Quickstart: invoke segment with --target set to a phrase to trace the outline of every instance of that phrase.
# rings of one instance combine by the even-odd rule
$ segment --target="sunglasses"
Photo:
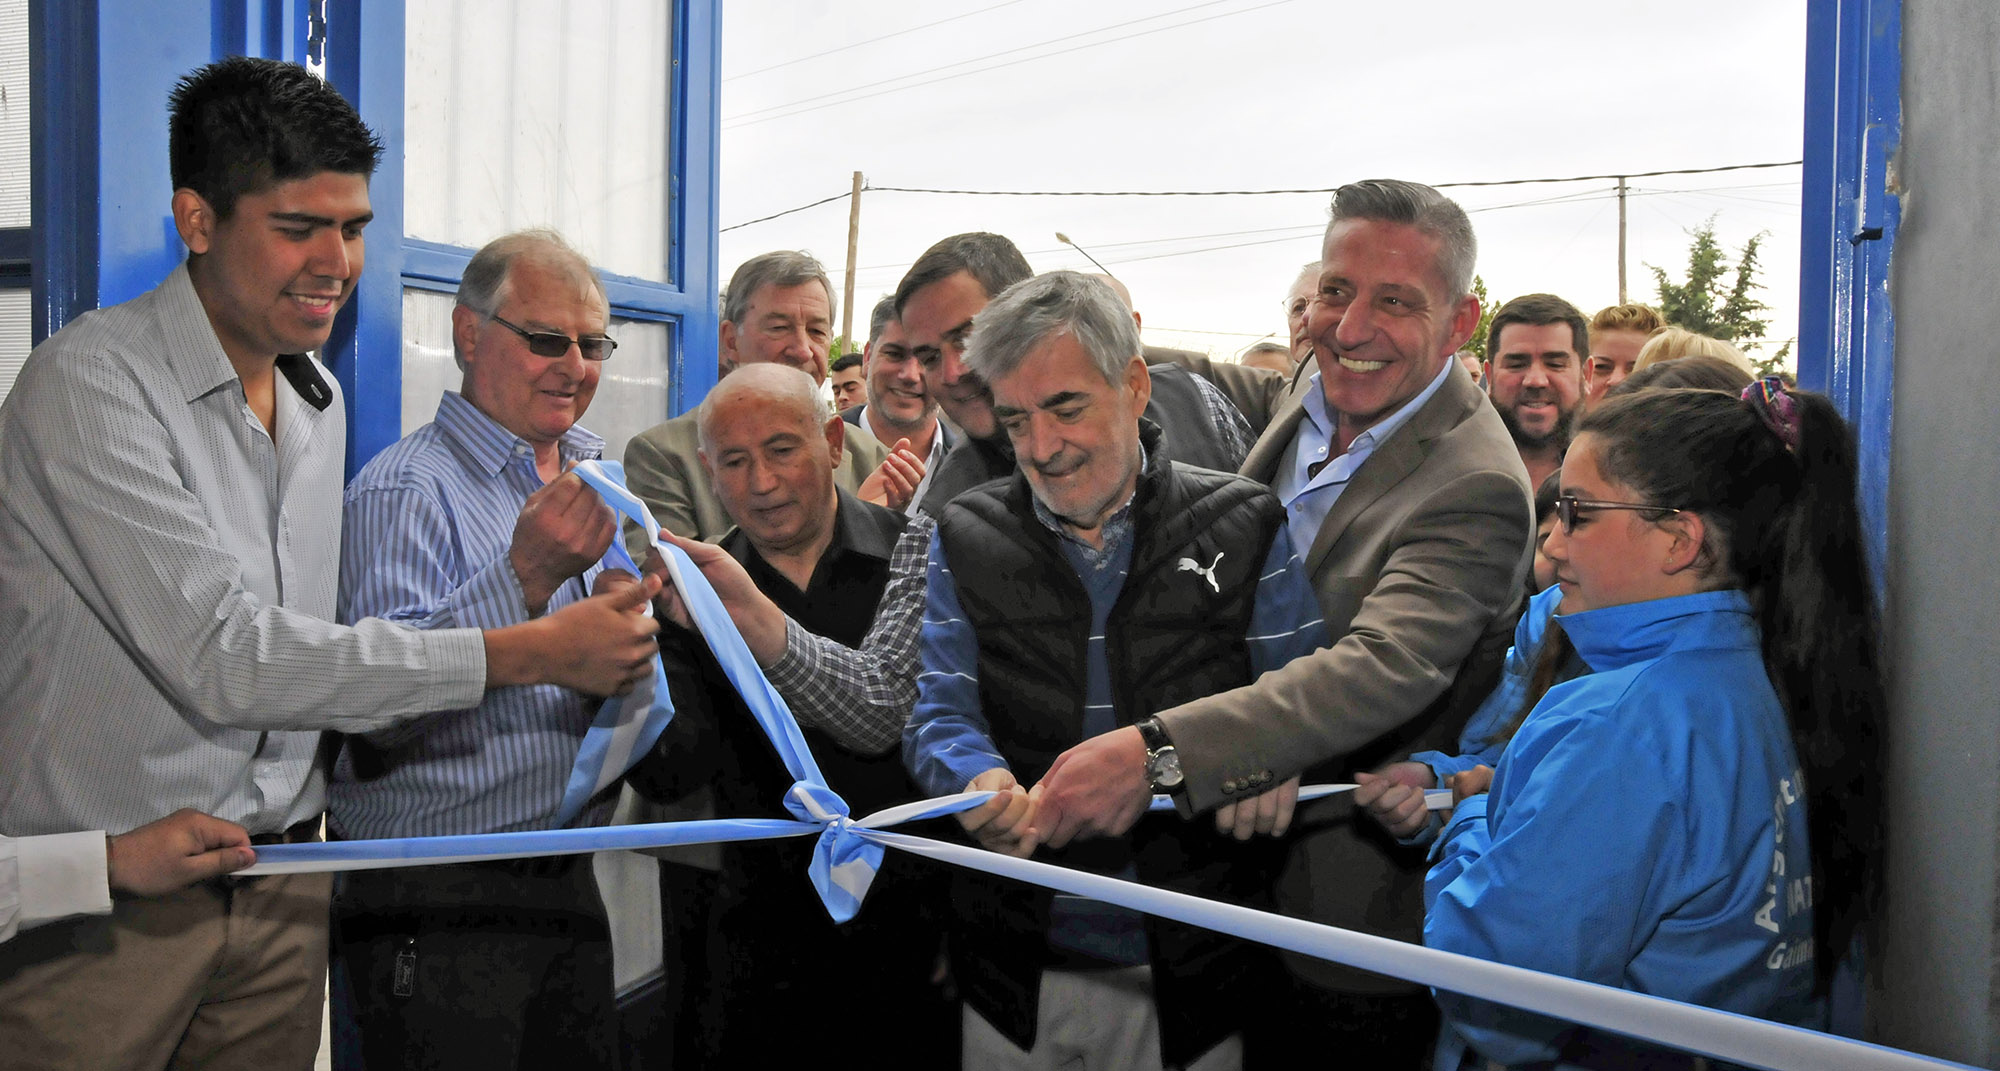
[[[1556,517],[1566,532],[1574,531],[1579,516],[1602,510],[1626,510],[1655,513],[1662,516],[1678,514],[1682,510],[1648,504],[1613,502],[1579,499],[1575,495],[1566,493],[1559,496],[1556,503]]]
[[[521,337],[526,343],[531,353],[544,358],[559,358],[565,356],[571,346],[575,345],[584,359],[590,361],[602,361],[609,357],[618,344],[609,337],[588,337],[574,338],[555,332],[530,332],[494,314],[490,319]]]

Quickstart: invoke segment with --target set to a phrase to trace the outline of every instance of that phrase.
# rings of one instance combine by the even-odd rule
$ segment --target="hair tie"
[[[1758,416],[1768,430],[1780,440],[1788,451],[1795,452],[1800,442],[1800,406],[1781,377],[1776,375],[1768,375],[1744,388],[1740,396]]]

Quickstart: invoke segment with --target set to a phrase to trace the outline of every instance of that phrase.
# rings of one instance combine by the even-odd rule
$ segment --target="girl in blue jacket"
[[[1858,515],[1852,439],[1831,403],[1766,379],[1739,399],[1714,391],[1658,391],[1605,402],[1584,417],[1563,466],[1559,522],[1546,543],[1561,593],[1525,688],[1527,711],[1492,770],[1479,765],[1453,779],[1459,799],[1427,883],[1426,943],[1433,947],[1799,1025],[1818,1026],[1834,966],[1850,952],[1877,896],[1883,806],[1877,784],[1884,704]],[[1644,1062],[1637,1043],[1439,991],[1451,1031],[1487,1061],[1593,1067]],[[1445,1045],[1439,1066],[1458,1069],[1462,1054]],[[1555,672],[1579,658],[1587,674]]]

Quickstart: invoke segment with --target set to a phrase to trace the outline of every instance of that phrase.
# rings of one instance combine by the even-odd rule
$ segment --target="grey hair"
[[[1470,220],[1461,207],[1432,187],[1402,180],[1377,179],[1342,185],[1334,195],[1331,227],[1347,220],[1365,220],[1409,225],[1440,242],[1439,267],[1453,302],[1470,294],[1477,252],[1476,240]]]
[[[964,356],[965,365],[989,384],[1016,371],[1031,352],[1053,336],[1067,335],[1081,344],[1106,382],[1118,387],[1129,362],[1143,353],[1139,332],[1129,309],[1111,288],[1100,279],[1072,271],[1053,271],[1015,283],[977,314]]]
[[[700,448],[705,454],[713,449],[710,426],[714,410],[722,402],[743,394],[753,394],[765,402],[764,410],[773,420],[782,415],[779,408],[788,403],[795,404],[810,424],[816,427],[823,410],[817,383],[810,374],[788,365],[759,363],[741,366],[710,390],[696,409],[696,421]]]
[[[827,273],[823,265],[811,254],[800,251],[775,251],[754,257],[740,265],[732,275],[724,293],[722,319],[741,326],[748,313],[750,302],[758,291],[768,286],[783,288],[798,286],[810,281],[817,281],[827,293],[829,321],[837,319],[836,299]]]
[[[890,294],[882,297],[876,304],[871,313],[869,339],[871,343],[880,337],[887,323],[897,319],[894,295]]]
[[[601,279],[588,260],[554,229],[534,228],[514,232],[488,242],[473,255],[464,269],[455,302],[490,320],[511,295],[511,276],[516,263],[524,260],[587,283],[608,307],[608,296]],[[454,335],[454,356],[461,372],[466,371],[466,362]]]

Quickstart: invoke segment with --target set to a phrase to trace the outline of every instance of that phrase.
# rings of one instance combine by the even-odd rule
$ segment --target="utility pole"
[[[841,336],[849,347],[853,347],[852,329],[858,242],[858,230],[863,184],[863,173],[857,170],[852,173],[852,187],[849,226],[846,255],[844,293],[842,304],[842,327]],[[1622,271],[1621,267],[1621,292],[1622,288]]]
[[[1626,296],[1624,296],[1624,176],[1618,176],[1618,305],[1626,304]]]

